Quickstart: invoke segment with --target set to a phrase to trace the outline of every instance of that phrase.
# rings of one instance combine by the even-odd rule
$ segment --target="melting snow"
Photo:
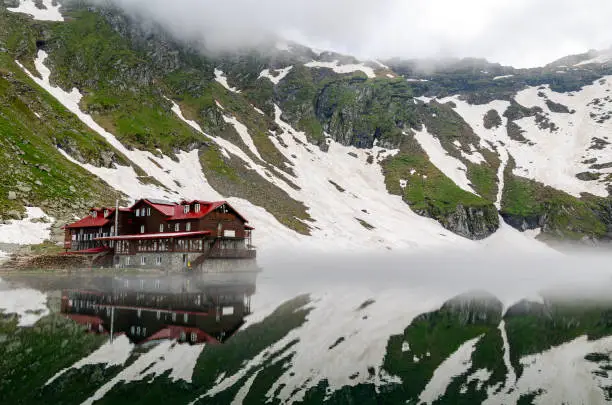
[[[200,354],[205,345],[197,345],[191,346],[187,344],[179,344],[174,341],[163,341],[142,355],[133,363],[124,369],[116,376],[97,390],[90,398],[83,402],[83,405],[90,405],[104,397],[108,392],[121,382],[139,381],[148,376],[158,376],[168,371],[172,371],[169,376],[173,381],[182,380],[191,382],[194,367]]]
[[[227,78],[224,73],[224,72],[218,69],[215,69],[214,72],[215,76],[215,80],[228,90],[235,93],[240,93],[241,91],[235,88],[230,86],[228,83]]]
[[[62,370],[57,373],[45,383],[45,387],[50,384],[69,370],[73,369],[77,369],[77,370],[89,365],[106,364],[106,369],[115,366],[122,366],[125,364],[132,353],[134,346],[125,335],[119,335],[111,344],[110,340],[88,356],[80,360],[71,366]]]
[[[514,77],[513,73],[508,75],[503,75],[494,77],[493,80],[498,80],[508,78]]]
[[[40,208],[34,207],[26,207],[26,217],[21,220],[12,220],[5,224],[0,224],[0,243],[19,244],[25,245],[28,244],[39,244],[50,238],[51,228],[54,219],[47,216]]]
[[[37,8],[34,0],[21,0],[19,6],[15,8],[7,8],[7,11],[30,14],[35,20],[46,21],[65,21],[59,10],[61,6],[59,3],[54,6],[52,0],[42,0],[42,3],[46,9]]]
[[[449,155],[443,147],[438,139],[428,132],[424,125],[421,131],[415,131],[415,138],[428,155],[431,162],[462,189],[471,193],[476,194],[470,185],[470,182],[467,177],[467,168],[461,161]]]
[[[49,310],[46,305],[47,301],[47,296],[41,292],[36,290],[23,288],[13,289],[9,286],[5,286],[1,278],[0,281],[0,311],[8,314],[13,313],[19,316],[18,326],[32,326],[41,318],[49,314]]]
[[[567,403],[572,404],[603,404],[608,403],[601,386],[609,384],[609,380],[594,376],[593,372],[598,369],[597,364],[589,361],[584,358],[587,353],[612,353],[612,337],[608,337],[594,341],[589,341],[585,335],[574,340],[552,348],[542,353],[523,357],[520,361],[524,368],[523,373],[516,383],[500,393],[489,397],[487,403],[493,404],[504,403],[515,403],[522,395],[542,389],[543,393],[535,398],[535,404]]]
[[[287,67],[282,69],[278,69],[272,70],[277,74],[273,75],[272,75],[269,69],[265,69],[260,73],[259,78],[266,78],[270,80],[274,85],[276,85],[286,77],[289,73],[292,70],[293,66],[289,66]]]
[[[420,394],[419,401],[425,403],[430,404],[434,402],[443,395],[444,395],[448,386],[452,381],[452,379],[467,371],[471,365],[471,356],[478,341],[480,340],[481,336],[465,342],[436,369],[433,376],[429,381],[423,392]]]
[[[340,65],[337,60],[332,62],[324,62],[312,61],[305,64],[304,66],[308,67],[319,68],[327,68],[331,69],[335,72],[340,74],[353,73],[351,72],[361,71],[366,74],[370,78],[375,78],[376,74],[374,73],[374,69],[363,64],[352,64]]]
[[[234,117],[228,117],[224,115],[223,117],[226,123],[232,124],[242,140],[251,152],[258,158],[263,161],[263,159],[259,153],[255,145],[251,136],[248,131],[248,128]]]

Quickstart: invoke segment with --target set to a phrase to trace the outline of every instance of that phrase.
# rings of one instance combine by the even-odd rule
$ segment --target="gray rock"
[[[30,186],[23,184],[18,184],[17,187],[18,190],[24,193],[28,193],[33,190],[32,189]]]
[[[69,189],[72,193],[76,193],[77,190],[76,189],[74,186],[70,186]]]
[[[22,218],[22,216],[20,212],[16,210],[11,210],[7,212],[7,216],[12,219],[21,220]]]
[[[9,191],[8,194],[8,199],[11,200],[16,200],[17,198],[17,194],[13,191]]]

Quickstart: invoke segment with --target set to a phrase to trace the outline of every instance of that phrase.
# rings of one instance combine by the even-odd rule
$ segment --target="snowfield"
[[[32,289],[23,288],[13,289],[7,285],[0,278],[0,313],[11,314],[17,314],[19,318],[18,326],[32,326],[41,318],[49,314],[49,310],[47,306],[47,296],[42,292]]]
[[[42,0],[41,2],[45,9],[37,8],[35,0],[20,0],[19,6],[15,8],[7,8],[8,11],[19,13],[24,13],[32,16],[34,20],[45,21],[65,21],[59,9],[61,8],[61,4],[53,5],[53,0]]]
[[[304,66],[308,67],[317,68],[326,68],[331,69],[335,72],[341,74],[352,73],[358,71],[360,71],[366,74],[368,78],[375,78],[376,76],[374,69],[363,64],[349,64],[341,65],[338,60],[331,62],[326,62],[312,61],[305,64]]]
[[[215,81],[216,81],[229,91],[235,93],[240,93],[241,91],[235,88],[230,86],[228,83],[227,78],[224,73],[224,72],[218,69],[214,70],[215,77]]]
[[[289,66],[285,68],[273,70],[274,76],[269,69],[265,69],[260,73],[259,78],[266,78],[270,80],[275,86],[286,77],[290,72],[293,68],[293,66]]]
[[[46,386],[51,384],[69,370],[73,369],[77,369],[77,370],[89,365],[105,364],[106,368],[109,368],[115,366],[122,366],[125,364],[132,353],[134,346],[125,335],[119,335],[112,343],[110,340],[88,356],[80,360],[71,366],[58,372],[44,384]]]
[[[40,208],[34,207],[26,207],[26,214],[24,219],[18,220],[12,220],[5,224],[0,224],[0,243],[25,245],[32,244],[39,244],[50,238],[51,229],[54,219],[46,215]]]

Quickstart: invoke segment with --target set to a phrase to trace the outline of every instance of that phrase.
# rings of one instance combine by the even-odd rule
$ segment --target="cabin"
[[[175,340],[179,342],[192,344],[207,343],[222,343],[236,332],[244,324],[244,317],[250,313],[250,300],[255,291],[255,283],[247,282],[215,283],[198,284],[189,279],[178,279],[170,277],[149,277],[128,276],[114,278],[113,283],[105,288],[75,288],[62,290],[60,313],[85,327],[87,332],[99,334],[125,334],[132,343],[139,344],[162,340]]]
[[[155,199],[140,199],[130,207],[118,209],[118,217],[114,208],[92,208],[87,217],[65,226],[65,254],[88,254],[97,255],[95,263],[105,267],[129,268],[133,267],[148,268],[155,267],[165,269],[194,269],[227,271],[232,270],[244,270],[254,265],[256,252],[252,244],[252,227],[248,225],[248,220],[226,201],[185,200],[178,202],[173,202]]]

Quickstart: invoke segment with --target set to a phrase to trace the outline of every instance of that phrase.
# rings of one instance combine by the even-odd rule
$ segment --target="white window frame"
[[[199,203],[196,203],[194,206],[194,212],[198,213],[199,211],[200,213],[200,208],[201,208]]]
[[[188,205],[184,205],[183,210],[185,215],[186,214],[190,212],[190,206]]]
[[[180,223],[176,222],[178,223],[175,223],[174,231],[177,232],[181,231],[180,230]]]
[[[147,216],[151,216],[151,209],[152,208],[148,207],[146,209]]]
[[[138,209],[136,209],[135,214],[136,217],[140,217],[140,210]]]
[[[156,259],[156,265],[160,266],[162,263],[162,256],[157,256]]]
[[[191,231],[191,222],[187,222],[186,225],[185,229],[187,232]]]
[[[141,256],[141,265],[146,265],[146,256],[142,255],[144,256]]]
[[[143,225],[145,224],[141,225],[140,229],[140,233],[142,234],[145,233],[145,225]]]
[[[161,224],[160,224],[159,228],[159,232],[162,233],[164,232],[164,227],[163,223]]]
[[[192,344],[193,342],[194,344],[197,340],[197,333],[195,332],[191,332],[190,336]]]
[[[97,211],[93,210],[91,214],[92,218],[97,218]]]
[[[127,256],[125,261],[125,265],[129,265],[128,266],[131,264],[131,257],[129,256]]]

